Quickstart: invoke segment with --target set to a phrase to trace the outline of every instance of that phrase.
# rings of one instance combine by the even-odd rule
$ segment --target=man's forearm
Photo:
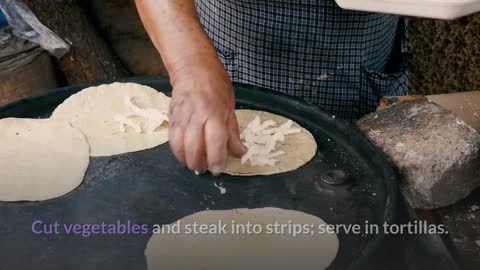
[[[136,0],[137,8],[145,27],[155,46],[160,53],[168,71],[172,77],[176,71],[185,65],[189,65],[188,61],[199,61],[200,58],[205,61],[214,63],[205,63],[215,65],[220,64],[215,49],[203,28],[198,18],[195,7],[194,0]]]

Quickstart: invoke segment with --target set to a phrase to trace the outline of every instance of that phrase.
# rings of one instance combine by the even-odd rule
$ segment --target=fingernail
[[[212,169],[211,167],[210,171],[213,176],[218,176],[223,172],[223,168],[220,166],[212,166]]]
[[[206,170],[199,170],[201,171],[196,170],[193,172],[197,175],[202,175],[206,173]]]

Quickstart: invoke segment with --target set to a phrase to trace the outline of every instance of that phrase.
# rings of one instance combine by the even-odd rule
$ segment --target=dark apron
[[[276,90],[305,100],[338,117],[353,120],[375,110],[381,97],[387,95],[407,95],[408,80],[406,66],[407,53],[406,38],[406,20],[392,15],[341,10],[333,0],[287,0],[267,1],[245,0],[196,0],[197,9],[202,23],[218,51],[220,58],[234,82],[239,82]]]

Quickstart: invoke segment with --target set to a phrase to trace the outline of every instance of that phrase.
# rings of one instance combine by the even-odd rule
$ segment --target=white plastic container
[[[337,4],[341,7],[345,9],[395,14],[399,15],[421,17],[443,19],[453,19],[475,13],[480,11],[480,0],[336,0]]]

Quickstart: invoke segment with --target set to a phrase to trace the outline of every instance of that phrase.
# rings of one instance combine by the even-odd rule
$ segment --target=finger
[[[212,174],[217,175],[224,171],[227,155],[227,146],[228,136],[227,125],[226,121],[221,121],[223,120],[215,118],[213,119],[209,119],[205,124],[204,128],[205,138],[205,142],[207,153],[207,160],[208,168]]]
[[[235,112],[232,112],[229,117],[228,122],[229,127],[228,142],[228,150],[234,155],[238,157],[240,157],[246,153],[247,149],[242,143],[240,138],[240,134],[237,120]]]
[[[185,128],[192,114],[191,109],[188,105],[187,107],[182,101],[180,105],[177,101],[175,104],[179,104],[179,105],[171,105],[169,111],[168,115],[169,121],[169,126],[170,128],[174,128],[178,127],[181,128]]]
[[[169,141],[170,147],[174,155],[180,162],[185,164],[185,160],[184,141],[184,129],[179,126],[174,126],[173,128],[169,128]]]
[[[204,123],[201,120],[197,119],[191,122],[184,136],[185,156],[186,163],[189,169],[196,172],[200,173],[204,173],[207,169],[207,162],[205,142],[203,132]]]
[[[184,136],[186,128],[186,125],[191,114],[188,108],[185,104],[183,96],[180,96],[171,102],[169,110],[169,143],[172,151],[176,158],[182,163],[186,164],[185,155]]]
[[[180,96],[175,95],[176,91],[174,91],[173,94],[174,94],[172,98],[169,106],[168,117],[170,118],[174,118],[179,115],[178,111],[179,107],[180,109],[184,107],[185,103],[185,95],[178,95]]]

